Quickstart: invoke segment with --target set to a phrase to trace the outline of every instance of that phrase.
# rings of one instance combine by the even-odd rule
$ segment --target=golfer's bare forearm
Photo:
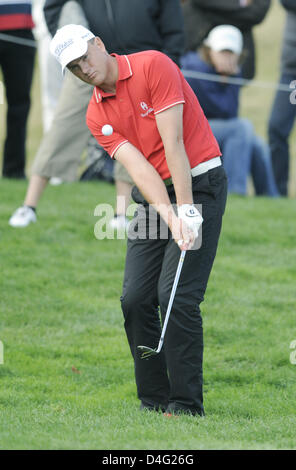
[[[193,204],[192,187],[192,181],[189,162],[184,146],[182,141],[175,144],[170,150],[166,149],[166,158],[169,170],[171,174],[177,201],[177,205],[188,204]]]
[[[171,174],[177,199],[177,205],[187,204],[192,204],[192,191],[190,167],[183,140],[183,104],[177,104],[156,115],[156,123],[163,143],[167,164]]]

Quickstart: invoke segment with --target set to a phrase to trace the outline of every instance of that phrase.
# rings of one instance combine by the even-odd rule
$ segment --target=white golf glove
[[[198,237],[198,233],[201,225],[202,225],[203,219],[199,212],[194,205],[190,204],[184,204],[180,206],[178,206],[178,217],[183,220],[192,231],[194,233],[195,239]]]

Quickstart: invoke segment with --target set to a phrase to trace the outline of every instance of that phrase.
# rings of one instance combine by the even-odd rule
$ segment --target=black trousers
[[[3,164],[2,172],[3,176],[20,178],[24,177],[25,161],[25,149],[27,120],[30,107],[30,94],[33,72],[35,52],[34,48],[20,44],[16,44],[2,40],[0,40],[0,65],[2,69],[4,83],[6,92],[7,106],[7,128],[6,137],[4,145]],[[7,34],[21,38],[33,40],[33,35],[31,30],[8,30]]]
[[[135,367],[135,375],[138,395],[143,407],[162,409],[172,412],[187,412],[204,415],[202,386],[203,382],[203,333],[202,320],[199,307],[204,298],[208,280],[216,253],[227,196],[227,181],[223,167],[218,167],[192,179],[194,203],[202,205],[202,215],[204,219],[202,227],[202,244],[198,250],[190,250],[186,254],[170,317],[168,324],[163,347],[160,353],[147,359],[141,359],[141,353],[137,348],[138,344],[156,348],[160,339],[161,327],[159,308],[163,320],[165,315],[180,254],[180,249],[171,237],[170,232],[168,239],[138,236],[128,239],[125,271],[121,301],[125,322],[125,328]],[[142,205],[136,215],[137,225],[141,225],[141,218],[148,214],[149,206],[135,186],[132,193],[134,201]],[[176,202],[173,186],[168,186],[168,192],[172,203]]]

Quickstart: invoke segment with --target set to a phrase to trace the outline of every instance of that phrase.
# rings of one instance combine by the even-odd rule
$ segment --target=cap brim
[[[233,43],[225,41],[225,42],[220,41],[219,43],[214,44],[210,41],[204,41],[205,45],[206,45],[212,49],[217,52],[220,52],[224,50],[228,50],[234,53],[239,54],[241,53],[241,49],[240,48],[235,46]]]

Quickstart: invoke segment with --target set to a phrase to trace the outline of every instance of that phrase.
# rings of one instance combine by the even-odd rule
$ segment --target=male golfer
[[[76,25],[67,25],[57,32],[51,43],[51,50],[64,70],[66,66],[75,76],[95,87],[87,112],[87,124],[93,134],[110,155],[125,166],[136,185],[133,190],[133,199],[149,212],[149,205],[153,206],[170,229],[168,237],[149,238],[149,229],[145,240],[142,236],[128,239],[123,291],[121,299],[127,337],[134,360],[137,389],[142,408],[153,410],[164,410],[168,414],[188,413],[203,416],[202,371],[203,339],[202,321],[199,306],[203,299],[216,252],[226,200],[227,189],[225,173],[221,165],[220,150],[196,97],[177,66],[165,54],[155,51],[147,51],[124,56],[108,54],[102,41],[83,27]],[[168,325],[163,348],[159,354],[143,360],[137,346],[142,345],[157,347],[161,330],[158,308],[165,315],[181,249],[187,251]],[[192,249],[195,240],[202,233],[202,246],[198,249]],[[194,205],[202,204],[202,217]],[[177,214],[172,205],[177,204]]]

